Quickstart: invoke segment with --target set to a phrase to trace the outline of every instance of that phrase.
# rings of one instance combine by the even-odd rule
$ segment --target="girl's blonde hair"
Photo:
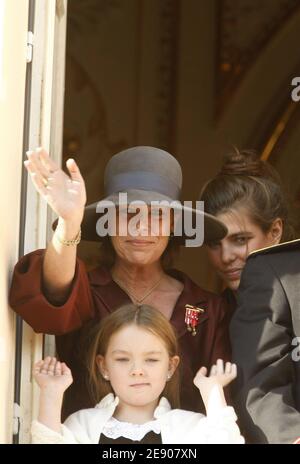
[[[129,304],[121,307],[105,318],[98,325],[94,326],[89,335],[87,360],[88,376],[88,385],[91,396],[94,402],[97,403],[105,396],[113,391],[109,382],[104,380],[97,365],[96,360],[97,355],[105,356],[111,336],[121,329],[129,325],[135,325],[152,333],[163,341],[170,357],[178,355],[178,344],[176,335],[171,325],[164,315],[157,310],[147,305],[141,305]],[[177,368],[169,381],[168,381],[161,395],[166,397],[170,403],[172,408],[179,408],[179,373]]]

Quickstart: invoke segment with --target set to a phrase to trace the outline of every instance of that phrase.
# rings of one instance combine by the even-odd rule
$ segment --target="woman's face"
[[[282,222],[279,218],[274,221],[269,231],[265,232],[251,220],[248,213],[244,210],[238,209],[232,211],[216,215],[216,217],[224,223],[228,230],[227,236],[219,242],[214,242],[208,245],[208,252],[209,258],[213,266],[223,281],[225,286],[234,291],[238,290],[242,271],[245,265],[247,257],[252,251],[279,243],[282,235]]]
[[[125,215],[119,214],[117,218],[117,235],[110,238],[118,258],[131,264],[142,266],[151,264],[155,262],[159,261],[168,244],[170,236],[170,232],[173,228],[172,219],[170,216],[170,211],[158,209],[148,206],[139,208],[138,217],[136,213],[128,213]],[[119,230],[127,231],[126,235],[120,234]]]

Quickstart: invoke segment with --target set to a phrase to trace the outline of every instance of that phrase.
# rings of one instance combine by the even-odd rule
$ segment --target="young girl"
[[[245,265],[247,257],[252,251],[274,245],[294,238],[294,232],[289,220],[289,207],[279,175],[275,169],[268,163],[261,160],[255,152],[246,150],[242,151],[235,150],[224,158],[223,166],[218,174],[203,187],[200,197],[205,206],[205,211],[215,216],[227,226],[228,234],[221,240],[209,243],[207,248],[210,260],[225,287],[224,296],[233,312],[236,305],[235,294],[239,286],[242,271]]]
[[[69,416],[62,426],[60,419],[62,401],[64,392],[72,382],[71,372],[65,364],[49,357],[35,364],[34,369],[34,377],[40,387],[40,403],[38,421],[34,421],[32,425],[33,443],[79,443],[83,444],[142,443],[187,443],[245,443],[236,423],[236,416],[232,407],[227,407],[222,388],[236,378],[236,365],[227,362],[225,368],[221,359],[212,367],[209,377],[205,367],[200,368],[193,382],[199,389],[206,407],[207,417],[199,413],[178,409],[179,392],[178,373],[177,368],[179,361],[176,336],[170,323],[160,312],[146,305],[139,306],[131,304],[122,307],[103,320],[91,333],[90,348],[88,355],[89,385],[96,404],[94,408],[81,410]]]

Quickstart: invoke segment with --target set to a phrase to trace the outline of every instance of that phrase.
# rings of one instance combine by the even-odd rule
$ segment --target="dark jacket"
[[[231,289],[227,288],[225,288],[221,294],[221,296],[227,308],[227,313],[228,321],[230,322],[233,315],[235,311],[237,306],[237,302],[235,294]]]
[[[82,346],[81,341],[84,340],[87,327],[94,324],[122,305],[130,302],[129,297],[112,279],[109,271],[100,267],[87,273],[83,262],[77,259],[76,270],[71,293],[66,303],[61,306],[54,306],[46,299],[41,288],[42,276],[42,262],[45,250],[37,250],[23,257],[15,266],[10,294],[10,305],[36,332],[52,334],[56,335],[56,345],[59,358],[71,368],[74,381],[65,394],[64,417],[76,410],[94,406],[87,392],[86,381],[86,372],[81,354]],[[176,330],[179,341],[181,360],[181,377],[182,381],[181,396],[181,408],[191,410],[204,412],[199,390],[193,385],[193,379],[198,369],[202,366],[209,368],[219,357],[227,361],[231,358],[228,327],[225,308],[220,297],[203,290],[184,274],[178,271],[170,271],[170,275],[183,282],[184,288],[177,301],[170,321]],[[196,336],[192,336],[187,330],[185,322],[185,304],[200,306],[206,310],[200,317]]]
[[[300,337],[300,240],[252,253],[249,257],[243,272],[238,295],[238,306],[232,320],[230,329],[233,353],[233,360],[238,366],[237,394],[234,402],[242,429],[247,432],[246,439],[253,443],[291,443],[300,436],[300,367],[298,341],[295,337]]]

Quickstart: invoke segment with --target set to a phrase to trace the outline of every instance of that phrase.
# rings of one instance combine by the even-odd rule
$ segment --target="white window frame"
[[[63,119],[64,93],[67,0],[36,0],[35,5],[34,28],[34,38],[32,68],[29,148],[34,150],[37,146],[42,146],[49,151],[51,156],[57,163],[61,164],[62,156]],[[23,328],[21,383],[21,422],[19,438],[19,443],[30,443],[30,428],[32,419],[37,417],[38,399],[39,394],[38,388],[32,380],[32,366],[43,355],[43,336],[35,333],[24,321]],[[27,183],[27,197],[24,248],[25,254],[37,249],[46,247],[47,242],[51,235],[51,225],[53,217],[45,202],[36,191],[29,177]],[[49,353],[54,348],[53,337],[46,337],[46,349]]]

